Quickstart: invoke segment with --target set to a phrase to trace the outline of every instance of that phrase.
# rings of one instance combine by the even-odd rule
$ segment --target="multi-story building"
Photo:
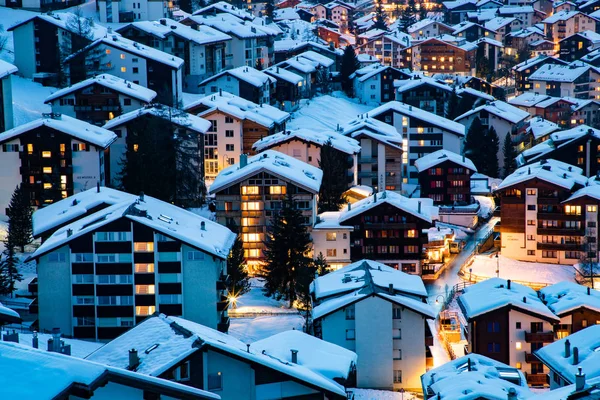
[[[345,32],[348,28],[352,18],[352,14],[355,8],[353,5],[347,2],[339,1],[334,1],[324,4],[326,11],[326,18],[330,20],[339,25],[340,31]]]
[[[402,57],[402,51],[409,51],[411,46],[412,38],[410,35],[396,30],[392,33],[375,29],[358,36],[363,44],[357,45],[357,51],[372,56],[376,58],[385,65],[397,68],[411,68],[411,60],[409,56]]]
[[[47,205],[83,190],[105,183],[104,158],[105,150],[118,138],[113,132],[67,116],[58,114],[44,114],[42,118],[26,123],[0,134],[0,142],[2,146],[0,154],[0,209],[4,210],[8,205],[13,192],[17,185],[22,185],[29,195],[32,206],[39,207]]]
[[[350,234],[355,227],[339,225],[340,211],[323,212],[317,216],[316,222],[312,229],[311,236],[313,243],[313,258],[315,259],[321,255],[325,258],[329,270],[337,270],[346,265],[351,263],[350,254]]]
[[[256,141],[285,129],[285,122],[290,119],[290,114],[267,104],[260,105],[224,91],[219,92],[199,99],[185,105],[184,110],[193,115],[197,115],[209,121],[211,125],[204,137],[204,151],[205,177],[207,181],[213,181],[221,170],[240,161],[240,154],[254,154],[253,146]]]
[[[547,39],[551,40],[556,44],[561,40],[574,34],[588,30],[596,32],[596,25],[597,21],[593,18],[579,11],[572,10],[574,11],[563,10],[552,15],[542,21],[544,25],[544,33]]]
[[[275,93],[276,79],[265,73],[252,67],[244,66],[225,71],[208,78],[199,84],[200,93],[203,94],[217,93],[221,90],[230,93],[257,104],[273,104],[275,99],[271,95]]]
[[[307,51],[311,51],[325,56],[335,61],[336,71],[340,63],[343,52],[341,49],[335,48],[318,42],[297,40],[284,39],[276,41],[274,46],[275,56],[274,63],[278,63],[294,57]]]
[[[292,111],[298,109],[299,105],[300,105],[299,100],[305,96],[307,90],[303,90],[307,87],[306,81],[304,77],[289,70],[282,68],[279,66],[273,66],[263,70],[268,75],[272,77],[276,80],[275,91],[272,96],[274,97],[274,104],[286,111]],[[329,75],[327,72],[327,78]]]
[[[12,74],[16,73],[18,69],[13,65],[2,60],[0,60],[0,132],[4,132],[6,130],[12,129],[14,125],[12,99]]]
[[[529,287],[499,278],[491,278],[465,288],[463,293],[458,298],[458,303],[467,322],[467,335],[469,353],[480,354],[523,371],[530,386],[547,386],[547,368],[532,354],[546,344],[554,341],[553,325],[560,321],[538,297],[537,293]]]
[[[350,121],[344,129],[343,134],[357,140],[360,144],[360,153],[355,161],[356,165],[355,184],[371,187],[378,191],[390,190],[400,192],[402,188],[402,174],[401,163],[403,159],[403,138],[392,125],[367,116],[362,116],[354,120]]]
[[[516,89],[517,93],[529,92],[533,89],[533,85],[529,81],[529,77],[536,71],[547,64],[554,65],[567,65],[567,63],[557,58],[551,57],[544,55],[538,55],[538,56],[515,65],[512,69],[514,71],[515,77]]]
[[[477,1],[473,0],[468,0],[464,1],[446,1],[442,3],[442,9],[445,15],[445,20],[450,24],[454,25],[462,22],[467,20],[467,14],[477,10]]]
[[[585,218],[585,207],[567,205],[563,203],[579,188],[584,187],[587,181],[580,168],[554,160],[542,160],[542,161],[521,167],[504,179],[497,189],[501,203],[501,252],[512,258],[525,261],[561,264],[575,264],[581,261],[580,251],[586,235]]]
[[[469,42],[474,42],[484,37],[495,37],[495,33],[494,31],[474,22],[464,21],[451,27],[453,29],[447,33],[456,37],[465,39]]]
[[[471,160],[458,154],[445,150],[439,150],[416,160],[414,165],[417,169],[421,197],[433,199],[435,205],[471,204],[471,175],[477,172],[477,169]]]
[[[452,88],[448,85],[436,79],[429,77],[415,77],[410,79],[397,81],[393,83],[396,88],[397,86],[396,97],[398,101],[440,116],[445,116],[445,107],[452,93]]]
[[[240,162],[222,170],[210,187],[210,193],[215,195],[217,221],[222,224],[233,223],[240,228],[246,261],[250,271],[254,271],[264,259],[263,251],[266,233],[274,215],[281,210],[284,201],[291,194],[296,207],[302,212],[308,231],[316,222],[317,199],[323,174],[320,169],[296,159],[291,156],[272,150],[267,150],[250,158],[244,154],[240,156]]]
[[[438,21],[432,19],[426,18],[416,22],[407,28],[407,33],[410,34],[413,39],[420,39],[432,37],[445,34],[451,34],[455,28]]]
[[[395,88],[394,81],[402,79],[406,79],[411,76],[405,72],[390,66],[383,66],[379,64],[374,64],[359,69],[352,75],[354,91],[354,95],[361,103],[368,104],[381,104],[395,99]]]
[[[457,153],[461,153],[462,141],[466,131],[464,125],[455,122],[413,106],[396,101],[391,101],[370,111],[369,116],[393,126],[402,137],[402,159],[401,174],[403,183],[418,183],[418,174],[414,164],[415,160],[425,155],[441,149],[447,150]]]
[[[183,70],[184,60],[149,46],[144,45],[121,36],[115,33],[98,40],[65,60],[65,64],[76,63],[90,52],[100,53],[102,57],[97,63],[99,69],[126,80],[153,90],[157,93],[156,101],[169,106],[177,105],[182,101],[183,81]],[[86,74],[79,76],[73,72],[69,74],[70,84],[75,84],[88,78],[89,71],[82,71]]]
[[[101,74],[55,92],[43,101],[53,107],[51,112],[70,116],[89,123],[101,126],[122,113],[126,113],[143,107],[151,103],[157,95],[155,91],[109,74]]]
[[[382,191],[357,202],[340,211],[339,225],[355,227],[350,234],[350,259],[356,261],[367,258],[380,262],[407,273],[421,275],[425,258],[424,245],[427,241],[427,228],[432,226],[433,220],[437,218],[437,207],[433,207],[433,201],[429,199],[423,199],[407,198],[397,193],[390,191]]]
[[[98,9],[101,23],[123,23],[137,21],[151,21],[166,17],[172,9],[170,7],[168,2],[148,0],[130,1],[98,0]]]
[[[123,26],[117,30],[120,34],[127,38],[162,51],[180,58],[185,61],[183,73],[184,79],[183,87],[186,92],[198,93],[198,84],[205,79],[224,70],[225,66],[227,43],[232,40],[231,36],[206,25],[198,25],[195,29],[172,19],[162,18],[157,21],[140,21]]]
[[[29,257],[37,261],[40,329],[60,328],[63,333],[79,338],[110,339],[118,336],[157,311],[183,317],[224,332],[228,331],[229,321],[227,315],[228,302],[224,294],[224,280],[227,274],[226,260],[235,238],[234,234],[223,226],[173,205],[142,194],[138,198],[126,200],[89,214],[58,229]],[[77,195],[52,205],[56,215],[68,213],[71,207],[77,207]],[[55,219],[55,224],[60,224],[60,219]]]
[[[440,38],[431,38],[415,43],[408,49],[403,52],[403,60],[406,64],[401,67],[405,66],[415,71],[421,71],[426,74],[441,73],[447,72],[460,75],[474,75],[476,65],[475,54],[476,56],[477,45],[461,38],[457,38],[449,35],[446,35]]]
[[[600,47],[600,34],[590,30],[578,32],[559,41],[559,58],[565,61],[570,62],[578,60],[592,51]]]
[[[357,387],[375,388],[388,390],[409,389],[418,389],[420,385],[420,376],[426,371],[427,353],[427,343],[433,338],[425,319],[433,319],[436,313],[427,302],[427,293],[420,277],[407,274],[380,263],[369,260],[361,260],[321,277],[316,278],[311,285],[311,294],[313,301],[312,317],[316,336],[357,353],[358,359],[356,366]]]
[[[544,94],[555,97],[573,97],[581,99],[600,99],[600,95],[596,94],[599,87],[600,89],[600,69],[579,61],[566,65],[545,65],[529,76],[533,92],[540,94]]]

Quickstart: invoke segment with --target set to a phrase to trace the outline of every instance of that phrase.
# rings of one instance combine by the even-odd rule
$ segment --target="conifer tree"
[[[267,22],[272,22],[274,17],[275,11],[275,7],[274,0],[267,0],[265,4],[265,15],[267,18]]]
[[[344,193],[348,187],[348,171],[349,167],[348,158],[346,154],[334,148],[330,140],[329,140],[321,147],[319,163],[319,167],[323,172],[323,176],[319,196],[318,209],[319,213],[327,211],[339,211],[340,207],[347,202]]]
[[[311,239],[304,223],[304,218],[296,206],[290,194],[283,202],[283,208],[275,215],[269,228],[265,242],[265,257],[264,266],[258,274],[265,282],[263,290],[266,296],[273,297],[278,300],[288,301],[290,309],[302,294],[309,276],[314,276],[314,266],[312,261],[307,255],[311,247]]]
[[[517,155],[515,150],[512,144],[511,134],[506,134],[503,146],[504,162],[504,177],[506,177],[516,170],[516,166],[516,159],[515,161]]]
[[[417,10],[416,9],[416,5],[414,0],[408,0],[406,6],[402,11],[399,22],[398,27],[400,31],[406,33],[409,26],[413,25],[417,21],[416,14]]]
[[[322,276],[325,275],[330,272],[325,258],[322,252],[321,251],[315,260],[314,258],[314,262],[315,272],[318,276]]]
[[[348,45],[344,50],[342,58],[340,70],[342,90],[350,97],[353,97],[354,93],[353,85],[353,81],[350,77],[358,68],[360,64],[355,53],[355,51],[352,45]]]
[[[484,156],[483,143],[484,129],[478,116],[476,117],[471,124],[465,137],[463,153],[466,157],[470,158],[481,173],[484,173],[486,160]]]
[[[493,127],[487,128],[489,129],[484,129],[483,146],[483,154],[485,162],[484,161],[483,168],[484,174],[490,177],[497,178],[499,175],[499,162],[498,158],[499,146],[499,139],[496,131]]]
[[[228,225],[228,228],[233,232],[237,234],[237,236],[227,260],[227,272],[229,276],[227,283],[227,289],[230,296],[236,298],[250,291],[250,281],[246,266],[244,255],[243,243],[237,227],[234,223]]]
[[[22,185],[18,185],[13,193],[7,209],[7,217],[9,218],[7,243],[10,243],[13,247],[18,246],[24,253],[24,247],[32,241],[32,210],[28,193]]]
[[[0,258],[0,295],[12,297],[12,293],[14,292],[16,283],[22,280],[23,278],[19,272],[17,267],[19,262],[14,250],[14,245],[10,240],[10,235],[5,242],[5,249]]]
[[[379,29],[387,31],[388,30],[387,21],[387,15],[384,9],[383,8],[381,1],[377,1],[375,8],[375,12],[373,29]]]
[[[459,110],[459,101],[458,96],[456,92],[456,88],[454,86],[451,93],[446,105],[445,114],[445,118],[452,120],[453,120],[461,114],[458,114]]]

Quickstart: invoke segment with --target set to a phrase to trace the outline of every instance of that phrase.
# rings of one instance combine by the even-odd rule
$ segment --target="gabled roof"
[[[68,12],[63,12],[59,13],[49,12],[50,13],[38,14],[29,13],[30,17],[14,25],[7,29],[9,32],[33,20],[38,19],[49,23],[73,33],[78,33],[74,28],[76,24],[69,21],[76,21],[77,16],[75,14]],[[105,36],[108,30],[103,26],[95,23],[89,27],[93,37],[93,39],[99,39]],[[86,18],[81,17],[81,22]]]
[[[567,62],[558,58],[553,57],[549,57],[545,55],[537,55],[539,56],[524,61],[514,66],[513,70],[520,72],[524,71],[539,64],[543,64],[549,61],[555,64],[560,64],[565,65],[569,64]]]
[[[223,76],[229,75],[236,79],[247,83],[253,86],[257,87],[261,87],[265,84],[275,83],[276,79],[252,67],[246,66],[242,66],[232,69],[223,71],[213,76],[208,78],[200,83],[199,86],[202,86]]]
[[[414,165],[419,172],[425,171],[447,161],[451,162],[464,167],[474,172],[477,172],[477,168],[470,159],[450,151],[441,149],[443,150],[438,150],[415,160]]]
[[[221,14],[230,14],[234,16],[243,20],[247,20],[251,21],[256,18],[252,13],[245,10],[237,7],[231,4],[224,1],[220,1],[196,10],[193,15]]]
[[[565,315],[581,308],[585,308],[600,313],[600,291],[595,290],[572,282],[564,281],[543,288],[539,290],[540,296],[542,300],[557,316],[561,317]],[[596,188],[595,192],[600,195],[600,186],[589,186],[583,189],[592,188]]]
[[[570,39],[574,37],[574,36],[578,36],[588,40],[595,44],[600,43],[600,34],[590,30],[585,30],[587,31],[583,31],[577,32],[570,36],[564,38],[559,41],[559,43]]]
[[[240,38],[246,39],[268,37],[274,37],[281,33],[280,29],[275,25],[266,25],[257,20],[252,21],[248,20],[243,20],[231,14],[224,13],[213,16],[201,15],[193,15],[185,19],[201,25],[207,25],[221,32]]]
[[[303,77],[293,72],[281,67],[277,66],[273,66],[263,70],[265,74],[267,74],[277,79],[288,82],[294,85],[304,81]]]
[[[9,323],[17,323],[21,324],[22,320],[19,314],[15,311],[5,306],[1,303],[0,304],[0,323],[8,322]]]
[[[376,193],[351,205],[350,209],[346,209],[341,210],[340,221],[342,223],[350,219],[382,204],[387,204],[416,217],[430,223],[437,217],[437,207],[433,206],[433,201],[429,199],[409,198],[388,190],[382,192]]]
[[[577,15],[582,14],[581,12],[575,10],[571,11],[566,10],[562,10],[562,11],[555,13],[541,22],[545,23],[543,24],[552,24],[561,21],[565,21]]]
[[[284,131],[271,135],[265,137],[253,144],[253,151],[260,152],[275,147],[287,142],[297,140],[312,144],[320,147],[324,145],[328,142],[336,149],[344,153],[351,155],[360,152],[360,145],[358,141],[334,131],[316,131],[309,129],[302,128],[299,129]]]
[[[404,76],[410,76],[405,72],[391,66],[384,66],[378,63],[373,63],[357,70],[349,77],[353,79],[357,78],[359,82],[364,82],[369,79],[375,76],[388,71],[392,70],[400,73]]]
[[[555,123],[542,118],[543,117],[537,117],[529,120],[528,123],[527,132],[533,135],[534,139],[538,140],[550,134],[560,130],[560,127]]]
[[[36,259],[50,252],[67,244],[72,240],[91,232],[111,222],[124,218],[134,221],[180,241],[194,248],[198,249],[222,259],[226,259],[235,239],[235,235],[224,226],[171,204],[146,195],[142,197],[134,199],[129,198],[63,226],[55,232],[31,255],[30,259]]]
[[[57,114],[43,114],[44,117],[18,126],[0,134],[0,143],[14,139],[26,132],[36,129],[43,126],[56,130],[72,137],[77,140],[105,149],[117,139],[117,136],[112,132],[106,129],[65,115]]]
[[[407,30],[408,33],[413,33],[418,31],[423,28],[432,24],[438,24],[448,29],[451,29],[451,27],[439,21],[427,18],[420,20],[413,24],[408,27]]]
[[[596,200],[600,200],[600,188],[596,181],[596,176],[594,176],[589,178],[589,186],[586,186],[578,190],[570,196],[567,200],[563,201],[563,203],[568,203],[583,197],[589,197]]]
[[[485,111],[496,116],[498,118],[503,119],[513,124],[521,122],[530,117],[529,113],[502,101],[498,100],[494,100],[469,111],[455,118],[455,121],[463,120],[474,114],[478,114],[482,111]]]
[[[215,193],[231,185],[241,181],[262,171],[275,175],[291,182],[313,193],[318,193],[321,185],[323,173],[320,169],[304,162],[282,153],[272,150],[267,150],[263,152],[247,159],[247,165],[243,166],[239,163],[228,167],[220,171],[210,188],[210,193]]]
[[[420,76],[414,76],[413,78],[404,80],[398,80],[394,81],[394,86],[398,88],[397,91],[398,93],[402,93],[424,85],[432,86],[438,89],[442,90],[446,92],[452,92],[452,87],[436,79],[430,77]]]
[[[508,100],[508,103],[515,106],[532,107],[540,103],[553,97],[549,96],[532,92],[525,92],[521,94]]]
[[[277,108],[267,104],[259,105],[228,92],[220,91],[219,93],[215,93],[198,99],[184,105],[184,110],[189,110],[201,105],[208,109],[201,113],[200,116],[209,114],[215,111],[219,111],[242,120],[249,120],[265,127],[270,128],[276,124],[280,124],[286,121],[290,118],[290,114]]]
[[[206,133],[211,126],[210,122],[204,119],[180,110],[159,104],[152,104],[119,116],[108,121],[103,127],[107,129],[113,129],[123,125],[135,119],[145,115],[150,115],[167,120],[181,127],[193,130],[200,133]]]
[[[87,79],[65,88],[58,90],[45,99],[44,103],[48,103],[54,100],[89,86],[96,84],[137,99],[144,102],[149,103],[156,97],[157,93],[153,90],[118,77],[108,74],[103,74]]]
[[[162,18],[158,21],[139,21],[133,22],[118,29],[117,32],[122,32],[130,27],[137,29],[162,39],[172,35],[194,43],[199,45],[203,45],[220,42],[228,41],[232,39],[230,35],[219,31],[209,26],[203,25],[198,26],[198,30],[177,21],[166,18]]]
[[[466,5],[472,5],[472,6],[474,10],[476,5],[477,1],[478,0],[457,0],[453,1],[445,1],[441,4],[445,7],[450,10]]]
[[[594,129],[586,125],[581,125],[568,130],[554,132],[550,134],[550,139],[536,145],[522,152],[519,158],[530,161],[547,157],[550,153],[585,137],[592,137],[600,140],[600,130]]]
[[[311,293],[318,304],[312,310],[313,319],[321,318],[337,310],[370,296],[377,296],[393,303],[401,305],[430,319],[435,318],[435,312],[426,301],[427,295],[423,282],[419,276],[411,275],[371,260],[361,260],[323,276],[316,278],[311,284]]]
[[[458,297],[458,302],[462,310],[465,317],[469,321],[480,316],[505,307],[509,307],[551,322],[559,322],[559,318],[554,315],[551,311],[538,297],[536,292],[529,287],[498,278],[491,278],[466,287],[463,294]]]
[[[407,104],[396,101],[391,101],[371,110],[368,114],[373,117],[374,117],[388,111],[393,111],[406,116],[420,120],[429,124],[437,126],[443,130],[453,133],[459,136],[465,136],[465,129],[464,125],[458,123],[432,113],[428,112],[416,107],[413,107]]]
[[[583,173],[582,169],[556,160],[549,159],[526,165],[519,168],[514,172],[505,178],[496,190],[502,190],[533,179],[541,180],[546,182],[569,190],[573,189],[577,185],[584,186],[587,180]]]
[[[356,360],[356,355],[350,351],[300,332],[276,335],[248,345],[233,337],[202,325],[177,317],[170,317],[160,314],[148,318],[138,325],[89,355],[86,359],[124,368],[129,364],[128,351],[132,348],[138,349],[140,363],[136,371],[144,375],[157,376],[174,366],[193,353],[204,350],[214,350],[228,356],[277,371],[298,382],[338,395],[345,396],[345,390],[334,378],[346,379],[351,366]],[[298,363],[291,363],[291,348],[295,349],[298,344]],[[150,351],[143,351],[150,348],[159,345]],[[313,349],[312,355],[308,348]]]
[[[313,47],[317,48],[321,51],[337,56],[341,56],[343,52],[342,50],[336,48],[332,49],[326,44],[318,42],[312,41],[307,41],[288,39],[284,39],[280,40],[276,40],[274,43],[274,52],[283,52],[296,50],[305,47]]]
[[[514,17],[496,17],[484,23],[485,28],[495,31],[504,27],[507,25],[511,24],[515,21],[517,21],[518,20]]]
[[[384,122],[374,119],[374,118],[362,116],[348,122],[343,131],[344,135],[357,139],[364,135],[372,139],[400,150],[402,150],[402,137],[393,126]]]
[[[4,78],[6,76],[17,72],[18,68],[15,66],[3,60],[0,60],[0,79]]]

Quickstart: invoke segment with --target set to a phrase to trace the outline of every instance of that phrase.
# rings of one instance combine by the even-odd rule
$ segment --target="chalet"
[[[492,38],[499,42],[503,43],[506,36],[512,32],[520,30],[526,27],[521,21],[516,18],[510,17],[506,17],[498,16],[485,22],[485,28],[495,32],[495,36]]]
[[[406,79],[411,76],[405,72],[390,66],[384,66],[377,64],[357,69],[349,78],[353,79],[354,93],[361,103],[370,104],[381,104],[395,99],[395,89],[394,80]]]
[[[350,234],[354,229],[354,227],[339,224],[340,211],[330,211],[319,214],[313,227],[312,226],[311,236],[313,243],[313,259],[322,256],[326,259],[327,266],[330,271],[335,271],[351,263],[350,254]]]
[[[413,44],[411,48],[406,50],[404,57],[407,64],[411,66],[412,70],[418,71],[422,71],[426,74],[431,74],[441,72],[447,72],[462,75],[474,75],[475,64],[476,45],[463,39],[457,40],[453,37],[454,42],[446,41],[439,38],[429,38],[419,43]],[[411,62],[407,62],[410,56]]]
[[[412,64],[409,56],[403,56],[401,51],[408,51],[411,45],[412,39],[410,35],[397,31],[391,33],[380,30],[374,29],[359,36],[362,44],[357,45],[357,50],[361,52],[377,58],[385,65],[397,68],[410,68]]]
[[[276,80],[274,96],[276,101],[275,104],[285,111],[292,111],[298,108],[300,98],[307,97],[307,83],[304,77],[279,66],[273,66],[262,71]],[[319,77],[329,79],[329,73],[325,71],[325,77]]]
[[[564,10],[554,14],[542,21],[544,25],[544,33],[547,39],[552,41],[555,43],[574,34],[588,30],[595,32],[597,20],[579,11],[570,11]]]
[[[456,0],[454,1],[444,1],[442,4],[442,9],[445,15],[445,20],[454,25],[467,20],[467,13],[477,10],[477,0]]]
[[[541,55],[543,56],[552,57],[555,55],[556,51],[554,42],[544,39],[538,40],[531,43],[530,45],[532,57],[537,57]]]
[[[217,93],[221,90],[231,93],[244,99],[259,104],[271,104],[272,100],[271,93],[275,92],[276,79],[269,75],[252,67],[244,66],[224,71],[211,77],[200,83],[200,93],[205,94]]]
[[[16,73],[19,70],[15,66],[0,59],[0,133],[13,128],[14,124],[13,116],[12,93],[12,74]]]
[[[566,37],[558,42],[559,48],[559,58],[565,61],[570,62],[578,60],[592,51],[600,47],[600,35],[594,31],[587,30],[578,32],[570,36]]]
[[[445,116],[445,105],[448,101],[452,93],[452,88],[440,80],[429,77],[419,77],[415,76],[406,80],[399,80],[393,83],[397,88],[395,100],[440,116]]]
[[[546,55],[538,55],[538,56],[528,60],[526,60],[514,66],[513,69],[515,75],[516,87],[517,93],[527,92],[533,90],[533,84],[529,81],[529,77],[539,69],[546,65],[566,65],[567,63],[557,58],[545,56]]]
[[[447,25],[441,22],[425,18],[427,19],[420,20],[407,28],[407,32],[415,39],[421,39],[426,38],[433,37],[445,34],[451,34],[453,31],[453,27]]]
[[[456,37],[465,39],[469,42],[474,42],[479,39],[483,37],[494,37],[495,33],[493,30],[487,28],[482,25],[472,22],[464,21],[460,23],[452,26],[452,31],[448,33]]]
[[[286,39],[282,40],[277,40],[274,45],[275,58],[273,63],[279,63],[308,51],[312,51],[325,56],[335,61],[336,66],[340,63],[342,54],[342,50],[317,42]],[[338,70],[337,66],[333,70]]]

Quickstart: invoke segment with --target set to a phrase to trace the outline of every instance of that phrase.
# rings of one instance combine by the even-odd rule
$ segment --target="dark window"
[[[531,329],[531,333],[533,333],[542,332],[543,328],[543,323],[541,322],[532,322],[530,323]]]
[[[536,205],[527,205],[527,210],[534,211],[536,210]]]
[[[127,98],[125,98],[124,100],[124,104],[125,106],[129,106],[133,103],[131,103],[131,99]]]
[[[208,385],[207,389],[210,391],[211,390],[222,390],[222,383],[223,381],[221,372],[217,372],[219,373],[208,374]]]
[[[516,322],[516,329],[521,329],[521,322]]]
[[[491,342],[493,343],[488,343],[488,353],[499,353],[500,351],[500,345],[499,343],[495,343]]]
[[[487,325],[487,331],[491,333],[492,332],[500,332],[500,326],[499,322],[488,322]]]

